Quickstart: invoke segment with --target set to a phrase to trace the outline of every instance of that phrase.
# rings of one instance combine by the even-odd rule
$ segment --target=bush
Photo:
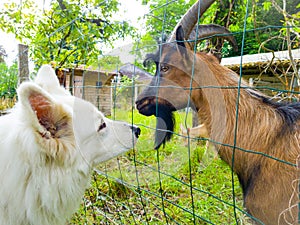
[[[15,63],[11,66],[9,67],[4,63],[0,63],[0,98],[7,98],[12,99],[16,97],[16,91],[18,79],[18,70],[17,63]]]

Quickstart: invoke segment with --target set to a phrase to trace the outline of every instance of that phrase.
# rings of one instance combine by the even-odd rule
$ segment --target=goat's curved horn
[[[185,35],[185,39],[188,39],[189,36],[194,27],[198,20],[198,10],[200,6],[200,9],[199,16],[200,18],[203,14],[210,6],[215,0],[199,0],[188,10],[177,24],[174,29],[169,39],[168,38],[168,42],[174,41],[176,38],[176,32],[177,28],[181,25],[183,29]]]
[[[197,26],[194,28],[190,34],[188,39],[191,41],[190,44],[192,47],[193,49],[194,44],[197,43],[206,37],[212,37],[210,36],[216,35],[219,37],[221,37],[229,41],[231,44],[234,50],[234,51],[238,51],[238,46],[236,40],[230,31],[224,27],[219,25],[214,24],[210,24],[208,25],[198,25],[198,29],[197,30]],[[195,39],[196,41],[196,42],[194,41]],[[197,34],[197,38],[196,36]]]

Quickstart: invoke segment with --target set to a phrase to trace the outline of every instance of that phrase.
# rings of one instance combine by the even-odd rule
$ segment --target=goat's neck
[[[233,148],[224,146],[236,146],[234,169],[237,174],[247,179],[248,169],[253,167],[257,158],[238,149],[244,149],[273,154],[265,151],[271,151],[270,146],[274,144],[277,135],[274,131],[279,130],[282,125],[282,118],[276,113],[274,108],[266,104],[259,98],[251,95],[251,91],[241,88],[239,94],[237,88],[238,84],[238,77],[230,71],[222,68],[222,73],[219,71],[214,72],[213,80],[207,80],[210,77],[206,77],[206,83],[204,86],[214,86],[209,88],[202,88],[200,95],[194,97],[195,104],[198,109],[198,115],[200,119],[207,127],[211,140],[217,143],[219,150],[219,154],[222,159],[230,165],[232,164]],[[217,88],[215,86],[228,87],[223,89]],[[238,108],[237,114],[237,98],[239,95]]]

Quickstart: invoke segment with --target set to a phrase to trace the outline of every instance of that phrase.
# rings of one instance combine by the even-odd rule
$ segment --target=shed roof
[[[78,68],[73,68],[65,69],[67,75],[82,76],[86,76],[88,77],[92,75],[93,76],[98,76],[102,83],[106,85],[110,85],[112,78],[118,74],[115,72],[109,72],[96,70],[90,69],[79,68],[81,67]]]
[[[273,58],[273,63],[277,64],[281,63],[280,64],[288,66],[290,63],[289,51],[279,51],[278,52],[274,52],[274,56],[272,52],[268,53],[264,53],[247,55],[234,57],[224,58],[222,59],[221,64],[234,70],[235,69],[239,68],[242,62],[243,68],[249,68],[256,67],[259,65],[265,65],[269,63]],[[300,62],[300,49],[294,49],[296,50],[292,50],[292,54],[293,58],[296,62]]]
[[[132,79],[133,77],[137,77],[137,81],[143,82],[147,82],[152,79],[153,76],[151,74],[135,65],[129,63],[120,67],[119,71],[121,75],[125,75]]]

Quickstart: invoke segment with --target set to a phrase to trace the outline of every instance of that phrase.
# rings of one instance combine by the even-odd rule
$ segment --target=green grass
[[[204,141],[191,141],[189,147],[185,146],[184,138],[178,135],[178,127],[175,131],[173,139],[162,148],[157,151],[153,150],[153,140],[155,125],[155,117],[145,117],[136,112],[116,110],[117,114],[111,117],[118,120],[125,120],[139,125],[142,131],[140,139],[135,149],[120,157],[98,167],[92,178],[92,187],[87,191],[80,209],[74,216],[70,224],[149,224],[157,225],[174,224],[236,224],[233,203],[232,188],[234,184],[236,205],[242,210],[242,194],[236,176],[233,183],[230,168],[217,157],[204,160],[203,155],[206,149]],[[186,112],[178,112],[176,116],[176,125],[187,122],[188,126],[191,126],[191,115],[186,116]],[[237,209],[236,211],[239,224],[247,224],[247,217]]]

